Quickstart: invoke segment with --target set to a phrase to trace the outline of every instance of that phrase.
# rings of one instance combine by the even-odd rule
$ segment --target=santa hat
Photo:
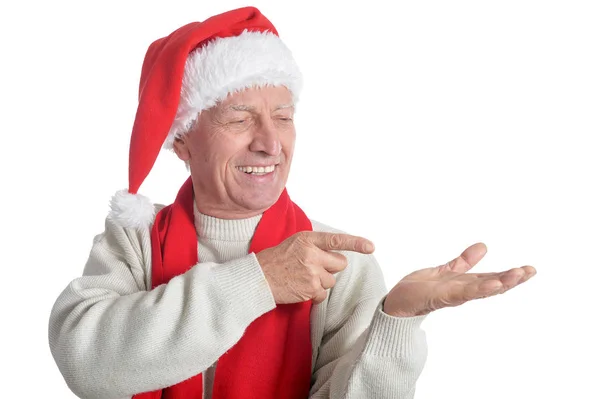
[[[132,131],[129,156],[129,188],[116,193],[112,199],[109,217],[121,226],[131,228],[147,228],[152,225],[155,217],[154,205],[148,198],[138,194],[138,190],[152,168],[162,147],[170,149],[175,139],[187,133],[200,112],[213,106],[229,94],[249,88],[270,85],[287,87],[296,103],[302,84],[302,76],[289,50],[280,39],[276,30],[269,20],[253,7],[245,7],[214,16],[202,22],[194,22],[179,28],[168,36],[155,41],[149,46],[143,63],[139,91],[139,103]]]

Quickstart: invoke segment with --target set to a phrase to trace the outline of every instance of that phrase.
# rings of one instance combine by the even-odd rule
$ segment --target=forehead
[[[270,108],[279,107],[292,107],[293,105],[292,95],[286,87],[282,86],[264,86],[266,87],[248,88],[238,92],[228,94],[228,95],[224,100],[217,104],[217,107],[224,109],[227,108],[231,108],[231,106],[242,105],[255,108],[266,106]]]

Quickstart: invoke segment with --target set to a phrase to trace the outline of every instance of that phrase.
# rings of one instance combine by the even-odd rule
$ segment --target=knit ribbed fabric
[[[195,222],[198,238],[204,242],[232,242],[243,243],[247,246],[242,254],[237,253],[233,256],[247,255],[251,240],[262,217],[262,214],[252,217],[243,219],[233,219],[229,220],[217,218],[203,214],[198,211],[194,202],[194,210]],[[227,243],[222,249],[226,252],[222,255],[228,258],[227,260],[234,259],[226,254],[229,250]]]
[[[211,397],[215,368],[221,355],[240,339],[246,327],[259,316],[275,308],[275,303],[264,275],[254,253],[248,254],[250,242],[261,216],[238,220],[223,220],[200,214],[195,208],[195,219],[200,263],[184,274],[148,292],[151,285],[150,233],[124,229],[107,220],[105,232],[96,237],[83,276],[72,281],[57,299],[50,316],[49,337],[51,352],[69,387],[81,398],[129,398],[136,393],[154,390],[175,384],[190,376],[204,372],[204,399]],[[427,354],[425,335],[420,326],[425,316],[398,319],[382,312],[382,301],[387,292],[381,270],[374,256],[342,251],[349,261],[348,267],[336,275],[336,283],[323,303],[314,306],[311,315],[311,329],[313,377],[310,398],[337,398],[341,399],[386,398],[413,399],[417,380],[424,366]],[[313,220],[313,231],[340,232]]]

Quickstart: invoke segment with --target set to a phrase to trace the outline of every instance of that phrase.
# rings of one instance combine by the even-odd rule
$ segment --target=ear
[[[190,155],[189,149],[186,142],[186,136],[181,136],[183,137],[175,138],[173,144],[173,149],[174,151],[181,160],[186,161],[190,160],[191,156]]]

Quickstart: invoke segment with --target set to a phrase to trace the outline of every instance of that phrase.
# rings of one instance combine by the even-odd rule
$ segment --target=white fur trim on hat
[[[275,86],[281,85],[287,87],[296,103],[302,87],[302,75],[290,51],[278,36],[270,32],[252,32],[245,30],[238,36],[219,38],[190,53],[186,62],[180,100],[176,116],[163,147],[171,150],[175,138],[184,135],[191,127],[200,112],[213,106],[219,101],[225,99],[227,95],[250,87]]]
[[[138,194],[131,194],[126,190],[119,190],[112,198],[110,202],[111,209],[109,215],[110,219],[114,221],[118,225],[125,228],[131,228],[144,229],[148,228],[153,224],[155,216],[155,208],[152,202],[145,196]]]

